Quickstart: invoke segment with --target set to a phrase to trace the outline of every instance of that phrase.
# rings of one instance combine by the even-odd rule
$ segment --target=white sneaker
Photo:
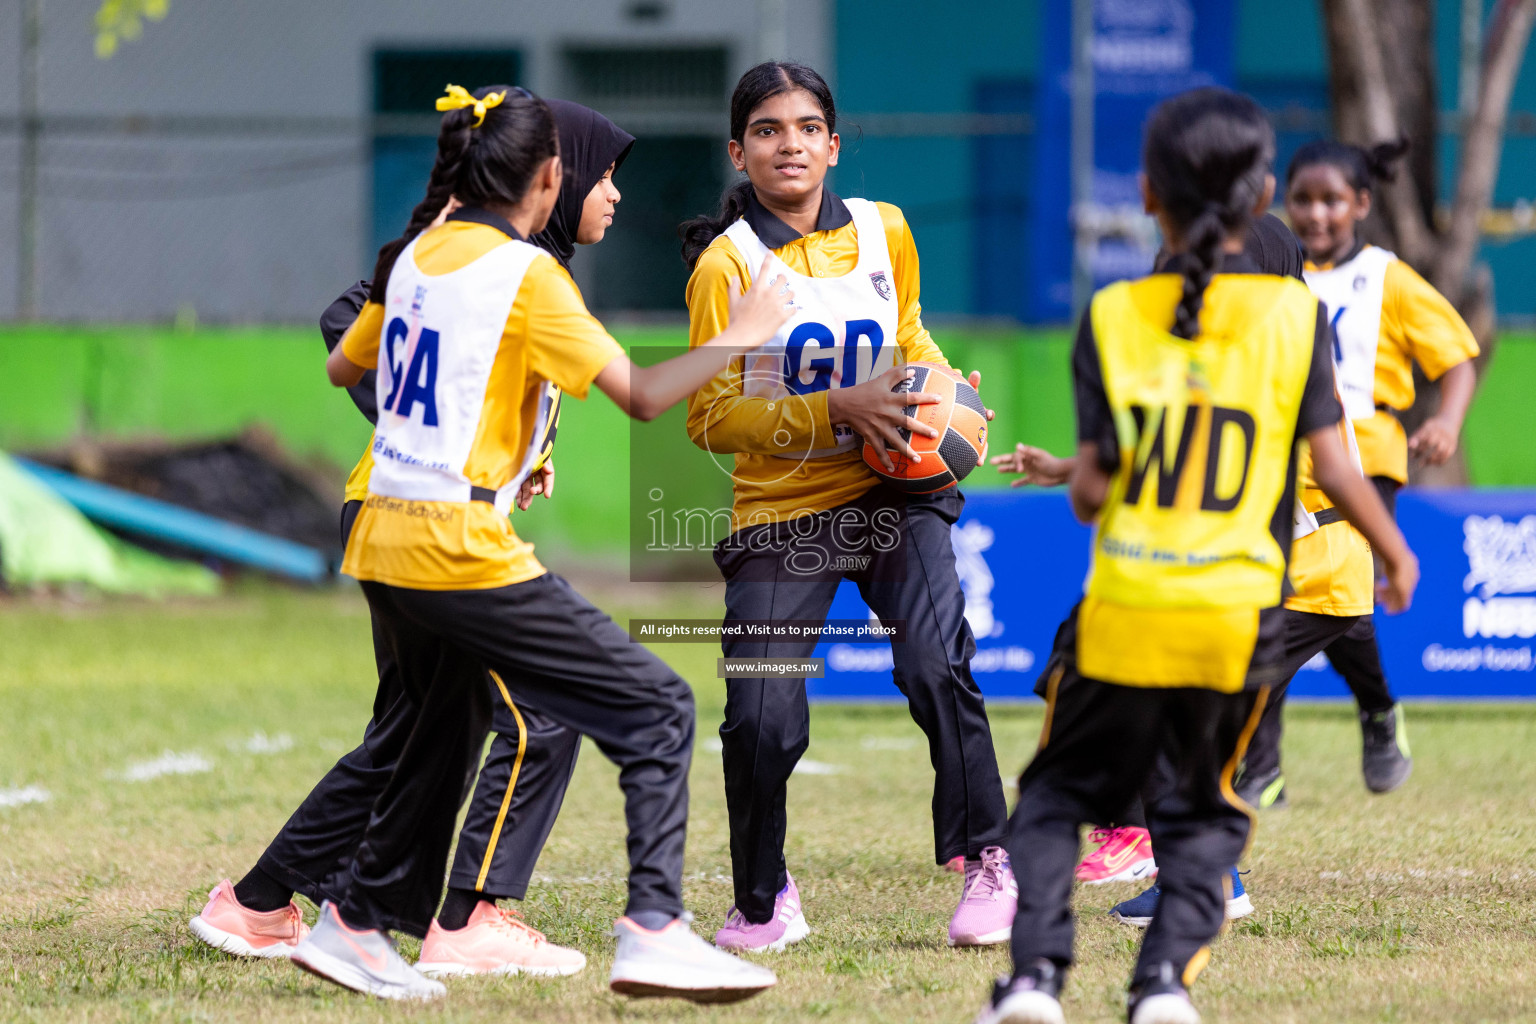
[[[1149,996],[1140,1001],[1130,1019],[1131,1024],[1201,1024],[1202,1018],[1191,1002],[1187,994],[1170,992]]]
[[[658,931],[647,930],[627,917],[619,918],[614,929],[618,944],[609,984],[614,992],[636,997],[677,997],[700,1003],[727,1003],[747,999],[777,984],[775,973],[717,949],[690,930],[691,915],[685,914]]]
[[[330,901],[324,901],[316,925],[292,952],[290,959],[297,966],[315,975],[352,990],[385,999],[426,1001],[446,995],[445,986],[424,976],[401,958],[389,938],[377,929],[353,929],[343,921]]]
[[[994,985],[991,997],[976,1018],[974,1024],[1065,1024],[1063,1009],[1057,997],[1063,981],[1060,971],[1050,961],[1038,960],[1018,977],[1000,977]]]

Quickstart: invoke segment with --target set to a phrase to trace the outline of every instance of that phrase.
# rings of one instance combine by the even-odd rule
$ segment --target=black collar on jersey
[[[516,241],[526,241],[505,218],[487,209],[479,207],[462,207],[447,216],[447,221],[460,221],[480,224],[494,228]]]
[[[772,251],[805,237],[760,203],[754,191],[749,192],[743,217],[762,243]],[[851,223],[852,217],[844,202],[823,185],[821,203],[814,232],[818,232],[836,229]]]
[[[1303,279],[1304,255],[1299,242],[1285,224],[1272,214],[1267,213],[1250,223],[1244,239],[1244,255],[1258,269],[1241,271],[1224,271],[1235,273],[1243,272],[1268,274]],[[1169,267],[1175,255],[1161,248],[1154,260],[1154,273],[1170,272]],[[1230,255],[1227,260],[1228,267],[1232,265]]]
[[[1248,253],[1225,253],[1216,272],[1222,274],[1270,274],[1274,272],[1261,268]],[[1165,273],[1180,274],[1187,259],[1186,255],[1182,253],[1169,254],[1160,272]]]

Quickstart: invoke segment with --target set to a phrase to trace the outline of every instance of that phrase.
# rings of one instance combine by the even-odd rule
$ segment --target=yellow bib
[[[1299,280],[1257,275],[1217,275],[1206,291],[1199,338],[1187,341],[1169,333],[1183,281],[1174,274],[1111,285],[1094,296],[1090,317],[1120,450],[1120,462],[1102,512],[1079,625],[1079,669],[1089,678],[1140,686],[1200,686],[1232,693],[1242,688],[1257,636],[1260,610],[1280,604],[1287,555],[1272,530],[1277,514],[1290,522],[1290,473],[1298,414],[1311,363],[1318,303]]]

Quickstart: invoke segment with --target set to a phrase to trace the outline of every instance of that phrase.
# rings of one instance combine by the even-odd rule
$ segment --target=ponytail
[[[816,100],[826,120],[828,133],[836,132],[836,108],[830,89],[820,74],[807,65],[784,61],[765,61],[744,72],[734,89],[730,106],[730,138],[740,144],[744,142],[746,127],[752,112],[768,98],[795,90],[804,90]],[[745,212],[752,187],[750,180],[744,178],[725,189],[717,216],[702,215],[683,222],[678,229],[683,261],[691,272],[703,250]]]
[[[728,187],[722,195],[718,214],[712,217],[706,214],[687,220],[680,225],[678,231],[681,243],[683,261],[691,271],[698,259],[709,245],[745,212],[752,189],[751,182],[744,177]]]
[[[1172,329],[1174,335],[1193,340],[1199,333],[1199,318],[1205,291],[1222,264],[1222,242],[1247,228],[1255,205],[1261,200],[1274,157],[1274,129],[1252,98],[1225,89],[1207,88],[1182,93],[1157,105],[1148,121],[1143,150],[1143,164],[1149,188],[1181,235],[1185,250],[1181,255],[1183,286]]]
[[[1303,168],[1324,163],[1337,168],[1356,192],[1370,190],[1376,182],[1390,182],[1396,179],[1396,164],[1409,152],[1410,144],[1406,136],[1366,148],[1331,140],[1317,140],[1301,147],[1290,162],[1286,179],[1288,185]]]
[[[454,196],[466,206],[482,206],[491,202],[514,206],[522,200],[541,162],[558,154],[558,137],[553,115],[545,102],[520,87],[488,86],[466,95],[461,89],[458,95],[492,102],[449,109],[442,117],[435,160],[424,199],[416,206],[402,235],[380,248],[368,300],[383,303],[391,270],[403,249],[435,220]]]
[[[1221,244],[1226,236],[1220,205],[1214,202],[1208,204],[1184,230],[1183,286],[1179,302],[1175,312],[1175,321],[1172,333],[1186,339],[1193,339],[1199,334],[1199,314],[1203,305],[1204,294],[1219,266],[1221,255]]]

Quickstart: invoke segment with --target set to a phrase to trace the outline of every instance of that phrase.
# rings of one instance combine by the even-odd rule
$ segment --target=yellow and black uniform
[[[828,387],[802,394],[803,401],[775,401],[775,395],[753,395],[751,377],[739,360],[732,372],[719,376],[689,400],[688,429],[695,443],[716,454],[734,453],[734,526],[776,522],[830,509],[860,497],[880,482],[856,449],[823,458],[786,461],[782,453],[821,450],[834,444],[834,427],[827,414]],[[792,273],[815,279],[841,278],[852,273],[861,260],[859,232],[845,203],[825,188],[816,231],[802,237],[751,198],[744,219],[761,241]],[[883,300],[870,281],[860,282],[876,304],[895,302],[895,342],[900,352],[894,363],[924,361],[949,366],[921,320],[919,253],[900,208],[884,203],[871,203],[878,212],[895,297]],[[724,233],[700,255],[687,287],[691,347],[707,343],[726,329],[733,284],[744,293],[758,269]]]
[[[1294,516],[1298,437],[1339,422],[1343,412],[1334,394],[1328,323],[1320,304],[1299,281],[1261,273],[1247,257],[1232,255],[1205,291],[1198,338],[1186,340],[1169,333],[1184,283],[1176,256],[1167,273],[1110,286],[1096,294],[1078,333],[1073,356],[1079,441],[1092,443],[1110,484],[1097,526],[1091,570],[1082,604],[1066,625],[1048,684],[1048,708],[1039,751],[1022,776],[1008,844],[1015,863],[1025,862],[1012,940],[1016,966],[1046,958],[1063,967],[1072,961],[1072,921],[1067,909],[1080,823],[1121,821],[1160,757],[1166,757],[1177,784],[1147,809],[1159,866],[1160,902],[1137,961],[1133,990],[1170,964],[1188,986],[1209,957],[1206,948],[1224,922],[1224,879],[1242,854],[1250,831],[1249,811],[1232,794],[1232,776],[1283,663],[1285,644],[1282,598]]]
[[[1305,279],[1313,292],[1329,306],[1337,341],[1338,373],[1346,410],[1354,426],[1364,472],[1369,477],[1383,477],[1400,485],[1407,483],[1407,437],[1397,415],[1412,406],[1415,396],[1412,364],[1419,363],[1429,381],[1437,380],[1448,370],[1479,355],[1479,347],[1468,325],[1445,297],[1393,253],[1372,245],[1358,245],[1351,255],[1335,264],[1305,264]]]
[[[436,899],[458,809],[489,723],[488,671],[506,704],[533,709],[567,730],[588,735],[622,768],[644,762],[650,770],[620,775],[631,812],[631,910],[681,913],[680,877],[693,727],[692,697],[685,682],[539,563],[506,519],[516,488],[539,457],[539,427],[551,382],[578,398],[621,349],[585,309],[570,278],[550,257],[523,241],[505,220],[482,209],[461,209],[405,247],[391,274],[379,333],[350,332],[342,342],[349,359],[361,366],[378,365],[378,416],[368,494],[352,530],[343,569],[361,580],[383,644],[395,659],[406,709],[393,769],[339,888],[341,916],[355,924],[425,933],[419,907]]]
[[[907,498],[882,485],[861,458],[859,439],[827,416],[830,389],[855,386],[904,361],[945,362],[921,321],[918,257],[902,212],[886,204],[840,199],[824,188],[816,229],[803,237],[749,196],[745,214],[704,250],[688,283],[691,345],[705,344],[726,328],[730,289],[747,284],[769,257],[772,273],[786,275],[796,296],[797,314],[747,365],[737,364],[690,400],[688,428],[695,443],[713,453],[735,455],[734,531],[714,551],[726,582],[726,623],[824,621],[842,579],[851,579],[882,622],[903,624],[906,639],[892,643],[894,680],[927,737],[935,770],[934,851],[938,864],[962,855],[973,860],[1004,839],[1006,807],[982,696],[969,670],[975,644],[966,620],[949,532],[965,501],[957,489]],[[809,708],[803,679],[728,679],[725,720],[721,728],[736,907],[752,924],[769,921],[788,876],[784,859],[786,782],[809,742]],[[742,638],[722,642],[726,658],[809,657],[817,642],[776,643]]]
[[[537,712],[511,703],[479,665],[471,669],[492,691],[494,737],[457,841],[449,885],[497,898],[524,898],[534,867],[562,804],[580,747],[580,736]],[[316,903],[340,900],[339,889],[379,794],[388,781],[413,722],[394,657],[375,632],[375,653],[379,682],[372,715],[359,746],[342,756],[311,791],[259,857],[254,875],[273,880],[269,904],[250,909],[278,909],[297,891]],[[330,350],[351,330],[378,334],[383,329],[382,306],[367,301],[371,283],[364,280],[346,290],[322,315],[319,326]],[[343,548],[367,492],[373,462],[371,441],[346,483],[341,539]],[[427,928],[439,894],[424,889],[397,928],[415,934]],[[348,393],[370,424],[378,421],[374,370]],[[558,405],[544,423],[543,457],[549,457]],[[236,895],[250,907],[244,891]]]

